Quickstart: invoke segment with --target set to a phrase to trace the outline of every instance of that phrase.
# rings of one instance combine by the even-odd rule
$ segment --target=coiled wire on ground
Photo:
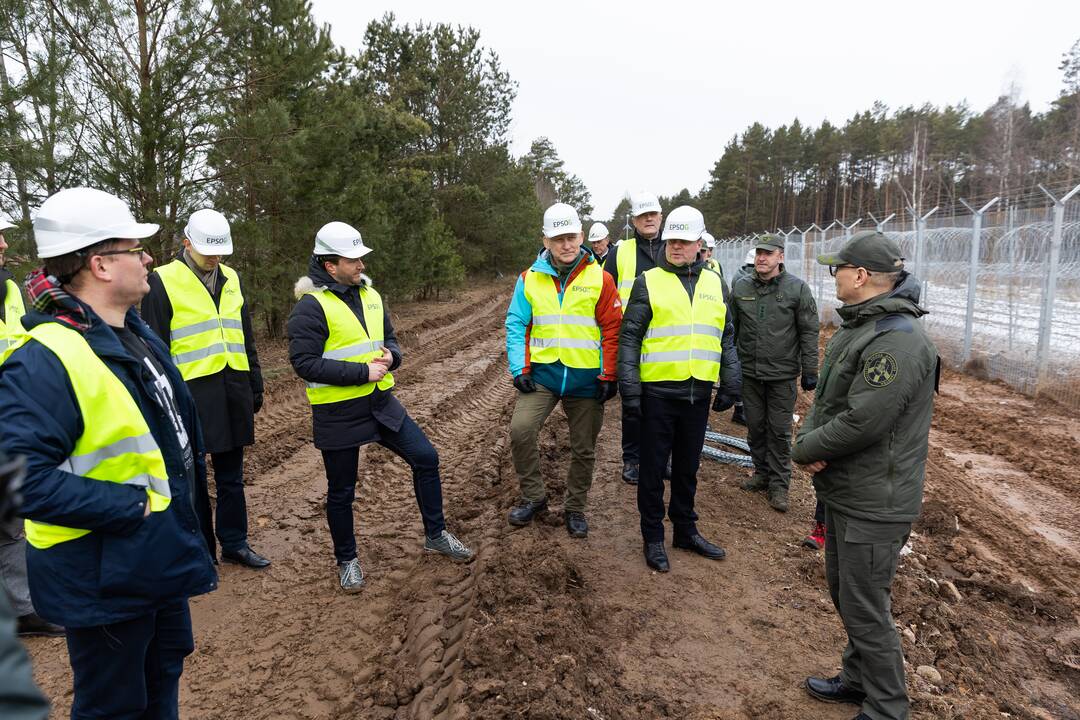
[[[718,462],[744,467],[753,467],[753,462],[751,456],[718,449],[705,444],[702,449],[702,456]],[[706,442],[711,442],[743,450],[749,452],[749,444],[743,439],[710,431],[706,431],[705,436]]]

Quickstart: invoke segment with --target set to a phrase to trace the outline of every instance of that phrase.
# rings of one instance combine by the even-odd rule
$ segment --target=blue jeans
[[[212,453],[211,458],[214,470],[216,493],[215,531],[223,551],[236,551],[247,547],[247,539],[248,525],[243,477],[243,460],[244,448],[240,447],[221,453]]]
[[[379,425],[380,443],[400,457],[412,468],[414,491],[423,522],[425,533],[428,537],[438,537],[445,528],[438,454],[424,433],[407,414],[399,431],[395,432],[384,426]],[[328,485],[326,512],[334,547],[334,554],[338,563],[347,562],[357,557],[352,511],[358,469],[359,447],[337,450],[322,450]]]
[[[185,597],[156,611],[128,621],[101,626],[82,628],[67,628],[67,642],[74,679],[74,696],[71,713],[71,719],[109,718],[113,720],[174,720],[178,718],[178,690],[185,657],[195,650],[188,601]]]

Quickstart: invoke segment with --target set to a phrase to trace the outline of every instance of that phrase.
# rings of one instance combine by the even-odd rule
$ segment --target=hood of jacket
[[[585,264],[595,262],[595,258],[591,252],[582,247],[579,250],[578,256],[568,269],[564,273],[560,273],[554,266],[551,260],[550,250],[545,249],[539,252],[536,259],[529,269],[556,277],[571,274],[576,267],[584,260]]]
[[[893,290],[853,305],[845,305],[836,309],[843,321],[841,326],[854,327],[873,317],[888,313],[905,313],[917,318],[927,314],[927,310],[918,304],[921,292],[921,284],[915,276],[903,270]]]
[[[360,289],[372,286],[371,278],[365,274],[361,274],[360,286],[347,286],[336,282],[326,271],[322,264],[314,254],[309,259],[308,275],[299,277],[294,286],[294,295],[298,300],[305,294],[318,290],[328,289],[336,294],[344,296],[351,291],[359,293]]]

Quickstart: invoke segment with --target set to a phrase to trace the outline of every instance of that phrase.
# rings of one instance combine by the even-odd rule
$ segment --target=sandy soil
[[[220,590],[192,601],[197,649],[186,665],[180,711],[186,718],[574,718],[767,718],[847,720],[855,708],[817,704],[799,686],[805,676],[836,671],[844,636],[824,585],[822,555],[797,544],[810,526],[814,496],[806,475],[795,473],[791,511],[783,516],[737,486],[747,471],[706,461],[699,476],[698,506],[703,534],[727,547],[729,559],[718,563],[672,550],[672,573],[658,576],[642,562],[634,489],[620,482],[619,406],[608,406],[590,502],[590,538],[569,539],[556,516],[521,530],[507,526],[504,515],[518,494],[506,437],[515,395],[506,371],[502,326],[509,284],[477,288],[447,303],[399,306],[394,314],[406,355],[398,377],[398,394],[440,450],[449,527],[478,550],[477,561],[462,567],[423,553],[421,526],[406,465],[380,447],[364,450],[355,515],[368,586],[356,597],[339,593],[324,512],[325,480],[320,454],[311,446],[310,416],[300,382],[288,371],[283,345],[268,343],[262,353],[270,382],[248,466],[251,544],[274,560],[268,572],[222,565]],[[984,381],[949,373],[943,379],[932,433],[925,510],[894,586],[894,608],[907,659],[915,718],[1080,718],[1080,487],[1073,472],[1080,458],[1080,421],[1067,411]],[[68,714],[71,682],[63,640],[35,639],[29,642],[37,679],[55,704],[55,717]],[[558,511],[569,452],[565,418],[557,409],[540,437],[553,510]],[[933,684],[914,672],[922,665],[935,667],[941,679]],[[725,415],[712,418],[713,429],[738,434]]]

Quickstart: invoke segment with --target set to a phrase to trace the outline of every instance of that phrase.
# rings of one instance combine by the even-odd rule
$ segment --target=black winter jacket
[[[640,398],[643,385],[640,380],[640,362],[641,344],[653,316],[646,283],[639,274],[633,286],[621,327],[618,355],[618,370],[620,393],[624,399]],[[719,389],[721,393],[741,395],[741,371],[734,343],[730,304],[726,283],[721,279],[725,303],[728,307],[723,335]],[[708,402],[712,393],[712,385],[692,378],[682,381],[645,382],[645,392],[657,397],[695,402]],[[711,272],[700,260],[687,267],[677,268],[669,264],[665,256],[661,254],[658,267],[679,277],[684,287],[692,299],[697,280],[702,272]]]
[[[290,361],[297,374],[305,381],[344,386],[368,383],[367,364],[321,358],[329,330],[322,307],[314,297],[301,291],[307,279],[315,288],[326,287],[346,303],[366,329],[360,292],[370,285],[366,278],[361,286],[346,286],[336,283],[313,256],[309,263],[309,274],[297,283],[299,298],[290,315],[287,325]],[[385,391],[376,388],[370,395],[334,403],[312,405],[314,445],[321,450],[335,450],[356,447],[380,440],[379,425],[398,431],[405,417],[405,410],[389,390]],[[383,298],[384,345],[393,355],[390,371],[400,367],[402,354],[394,332],[385,298]]]
[[[238,371],[227,366],[221,371],[212,375],[188,380],[187,384],[196,403],[208,453],[223,452],[254,444],[254,413],[256,407],[261,407],[264,387],[247,300],[241,309],[246,352],[250,368],[249,372]],[[142,301],[141,316],[168,347],[173,309],[161,278],[157,273],[151,273],[148,279],[150,290]],[[215,306],[219,306],[222,290],[228,279],[220,272],[213,296]],[[182,252],[178,259],[183,263]]]

